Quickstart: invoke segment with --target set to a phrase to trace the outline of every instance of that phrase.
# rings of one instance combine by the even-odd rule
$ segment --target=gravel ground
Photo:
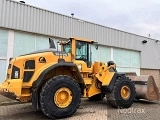
[[[88,101],[88,99],[83,98],[80,107],[74,115],[68,118],[62,120],[140,120],[138,119],[145,120],[156,120],[160,119],[160,102],[156,102],[156,103],[144,101],[135,102],[130,109],[120,109],[112,108],[108,103],[106,99],[102,100],[104,101],[92,102]],[[32,109],[31,103],[21,103],[17,101],[9,99],[1,95],[0,96],[0,120],[45,120],[49,119],[40,111],[36,112]]]

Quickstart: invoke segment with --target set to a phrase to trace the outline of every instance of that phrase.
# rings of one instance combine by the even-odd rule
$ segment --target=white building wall
[[[1,70],[0,75],[0,83],[3,82],[6,77],[6,73],[9,61],[9,58],[14,57],[31,52],[35,51],[36,50],[45,49],[49,48],[49,43],[48,41],[49,37],[52,38],[56,44],[58,40],[62,40],[64,38],[56,38],[52,36],[45,36],[43,35],[30,33],[17,31],[5,29],[0,28],[0,66]],[[107,46],[101,45],[99,46],[98,50],[96,50],[94,44],[91,48],[92,52],[92,62],[97,61],[105,62],[107,64],[108,61],[113,60],[117,65],[117,70],[120,72],[136,72],[139,76],[140,72],[140,53],[141,52],[124,49]],[[60,50],[60,46],[58,49]]]
[[[8,41],[9,37],[8,38],[9,34],[9,31],[7,30],[0,29],[0,78],[5,78],[6,74],[7,62],[7,56],[8,58],[7,51],[8,46],[9,48],[8,43],[9,45]]]

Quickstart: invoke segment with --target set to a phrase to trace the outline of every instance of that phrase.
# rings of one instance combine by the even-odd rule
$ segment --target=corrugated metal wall
[[[95,24],[77,19],[52,12],[34,7],[24,4],[16,2],[11,1],[1,0],[0,3],[0,26],[2,27],[15,29],[20,30],[37,33],[54,36],[65,38],[72,37],[70,36],[82,37],[92,39],[99,42],[101,44],[105,44],[107,45],[120,47],[133,49],[136,50],[141,50],[140,46],[136,46],[131,43],[137,42],[139,38],[138,36],[123,32],[118,30]],[[129,38],[130,40],[127,39]],[[130,42],[129,44],[127,43]]]
[[[117,47],[141,51],[141,67],[146,68],[154,68],[159,69],[160,67],[160,59],[159,61],[160,56],[158,50],[154,50],[155,54],[155,55],[147,49],[159,48],[160,46],[156,46],[155,41],[144,37],[129,33],[114,29],[99,25],[85,21],[74,18],[60,14],[45,10],[24,4],[7,0],[0,0],[0,27],[14,29],[24,31],[53,36],[64,38],[68,38],[72,36],[80,37],[85,38],[92,39],[99,42],[100,44]],[[152,43],[153,43],[152,46],[147,47],[140,42],[143,40],[146,39]],[[149,56],[150,60],[146,60]],[[153,65],[152,60],[155,64]]]

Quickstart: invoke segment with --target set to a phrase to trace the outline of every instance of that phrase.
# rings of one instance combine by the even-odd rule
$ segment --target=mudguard
[[[40,96],[39,92],[42,85],[42,82],[43,84],[46,80],[43,79],[46,74],[50,71],[57,68],[58,67],[66,66],[69,67],[74,67],[76,69],[78,77],[79,78],[81,82],[80,81],[79,85],[81,89],[82,95],[83,93],[84,95],[83,90],[85,86],[84,81],[79,70],[77,66],[71,62],[60,62],[58,63],[53,65],[46,69],[41,73],[37,79],[37,80],[34,81],[32,85],[32,104],[35,110],[39,110],[40,106],[39,101]]]

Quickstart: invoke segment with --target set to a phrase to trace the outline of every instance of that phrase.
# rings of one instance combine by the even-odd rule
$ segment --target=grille
[[[34,71],[25,71],[24,74],[23,82],[29,82],[32,77],[34,73]]]
[[[25,62],[25,69],[35,69],[35,60],[29,60]]]

